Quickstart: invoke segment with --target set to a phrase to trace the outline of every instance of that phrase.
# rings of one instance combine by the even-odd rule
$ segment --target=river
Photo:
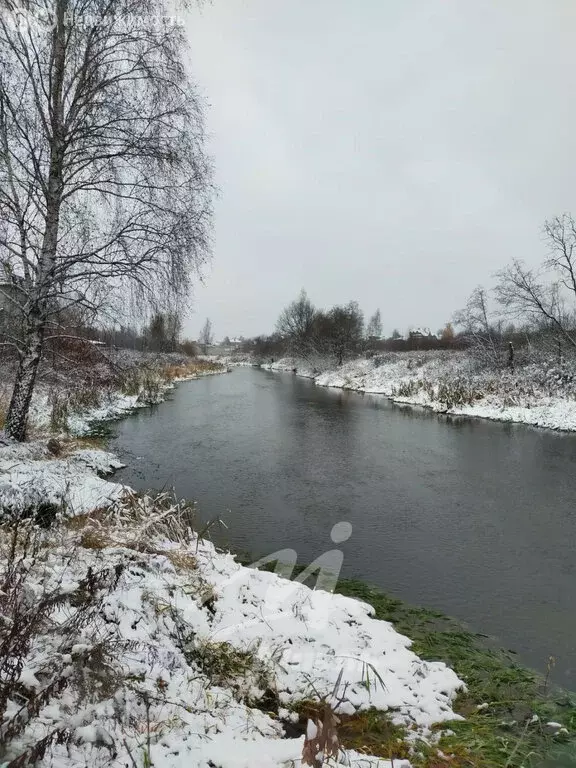
[[[428,411],[398,406],[382,397],[316,387],[310,380],[244,367],[232,373],[180,384],[166,402],[151,410],[142,410],[113,425],[112,447],[128,465],[118,478],[138,489],[174,487],[180,496],[196,499],[201,520],[224,519],[229,529],[217,535],[234,549],[262,556],[289,547],[297,551],[299,562],[306,563],[338,545],[344,553],[343,575],[366,580],[409,602],[437,609],[465,621],[474,630],[495,636],[502,645],[517,652],[519,661],[543,671],[551,654],[557,659],[553,679],[576,691],[576,436],[479,420],[450,418]],[[344,520],[352,525],[352,536],[336,546],[329,537],[333,525]]]

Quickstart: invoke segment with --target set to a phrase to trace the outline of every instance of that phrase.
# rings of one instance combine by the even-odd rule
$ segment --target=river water
[[[316,387],[312,382],[292,375],[242,368],[231,373],[179,384],[170,399],[153,410],[143,410],[113,425],[112,447],[128,465],[118,478],[139,489],[174,487],[179,495],[198,500],[199,516],[206,521],[221,517],[229,528],[218,537],[235,549],[262,556],[288,547],[297,551],[299,562],[308,563],[336,545],[344,551],[343,575],[366,580],[409,602],[440,610],[467,622],[473,630],[495,636],[502,645],[517,652],[521,662],[542,670],[552,654],[557,660],[554,679],[576,691],[576,436],[478,420],[448,418],[431,412],[394,405],[384,398]],[[339,546],[331,542],[331,527],[342,520],[352,524],[352,536]]]

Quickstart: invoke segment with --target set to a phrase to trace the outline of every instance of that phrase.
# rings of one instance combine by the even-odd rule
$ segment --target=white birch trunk
[[[25,347],[21,356],[6,420],[5,430],[7,435],[19,441],[23,441],[26,437],[28,414],[42,352],[43,330],[41,322],[29,316],[26,320],[28,326],[26,330]]]

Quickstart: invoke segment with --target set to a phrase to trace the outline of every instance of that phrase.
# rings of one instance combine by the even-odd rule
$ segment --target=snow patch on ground
[[[118,419],[126,415],[136,408],[141,407],[146,407],[148,404],[139,402],[138,395],[127,395],[117,392],[109,396],[106,402],[99,407],[87,410],[83,412],[73,413],[68,417],[68,427],[71,434],[78,436],[88,434],[91,430],[94,423],[104,421]]]
[[[49,502],[67,510],[69,514],[82,514],[103,506],[120,497],[124,487],[101,477],[123,466],[113,454],[98,450],[80,450],[67,457],[57,458],[48,452],[45,442],[36,441],[29,443],[17,443],[0,446],[0,510],[13,513],[34,507],[43,502]]]
[[[117,391],[101,391],[101,405],[94,407],[81,409],[68,414],[66,419],[68,432],[73,435],[80,436],[88,434],[95,422],[118,419],[126,415],[136,408],[147,407],[149,403],[139,402],[139,395],[127,395]],[[35,433],[45,434],[51,431],[52,397],[52,392],[39,387],[34,394],[31,404],[29,415],[29,423]]]

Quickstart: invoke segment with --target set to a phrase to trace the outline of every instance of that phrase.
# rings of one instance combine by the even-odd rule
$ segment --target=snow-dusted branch
[[[203,147],[203,104],[187,77],[183,61],[183,32],[171,23],[139,24],[138,17],[169,18],[162,0],[28,0],[28,25],[10,23],[20,7],[16,0],[7,0],[0,24],[0,263],[15,288],[22,320],[20,366],[5,428],[15,437],[23,438],[29,404],[49,320],[71,305],[97,311],[105,293],[107,306],[124,304],[127,290],[138,299],[145,315],[155,306],[173,303],[187,294],[192,277],[209,257],[212,189],[211,166]]]

